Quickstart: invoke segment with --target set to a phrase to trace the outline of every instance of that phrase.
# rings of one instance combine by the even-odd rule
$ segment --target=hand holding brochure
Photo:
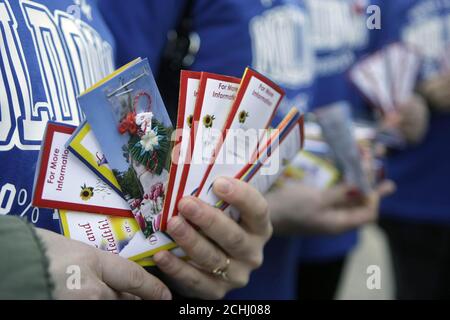
[[[355,65],[350,72],[350,80],[368,100],[372,105],[380,110],[384,114],[397,111],[399,107],[406,103],[413,93],[421,64],[421,58],[418,52],[404,45],[398,43],[394,43],[375,53],[367,57]]]
[[[254,70],[247,68],[241,79],[204,72],[182,71],[180,81],[179,106],[176,132],[173,128],[161,98],[147,60],[135,59],[81,94],[78,101],[87,118],[78,128],[54,123],[48,124],[36,174],[33,200],[35,205],[59,210],[63,233],[68,237],[137,262],[143,266],[155,265],[151,257],[160,250],[170,250],[179,257],[185,257],[184,252],[163,232],[170,218],[177,214],[177,202],[186,195],[193,195],[212,205],[225,210],[229,206],[211,193],[211,186],[219,176],[233,177],[251,183],[262,192],[266,192],[282,172],[288,163],[303,145],[303,116],[294,108],[276,129],[268,128],[285,94],[276,84]]]
[[[422,58],[417,51],[403,44],[394,43],[371,55],[355,65],[351,70],[349,75],[351,81],[372,106],[379,110],[382,116],[387,117],[399,113],[400,109],[406,107],[409,100],[413,94],[422,64]],[[377,137],[379,141],[388,146],[396,148],[403,148],[406,142],[397,128],[382,128]]]

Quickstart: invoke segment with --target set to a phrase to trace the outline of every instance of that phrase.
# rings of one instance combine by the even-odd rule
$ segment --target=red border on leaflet
[[[266,77],[259,73],[249,67],[247,67],[245,72],[239,89],[237,95],[236,99],[233,105],[229,116],[222,131],[222,137],[221,141],[224,142],[226,137],[227,133],[235,119],[236,114],[247,91],[247,89],[252,78],[254,77],[273,89],[275,91],[280,94],[279,100],[275,106],[264,128],[267,129],[270,125],[273,120],[280,105],[285,95],[284,90],[272,81]],[[208,167],[196,193],[196,197],[200,194],[214,165],[214,159],[218,154],[220,150],[221,145],[216,147],[212,160]],[[252,157],[253,159],[257,152],[257,151],[255,149],[255,153]],[[259,127],[254,129],[260,129]]]
[[[178,215],[178,210],[177,205],[179,201],[182,197],[184,192],[187,179],[190,167],[190,164],[194,150],[195,146],[194,146],[197,129],[199,122],[202,108],[205,96],[206,84],[209,79],[217,80],[237,84],[238,84],[242,81],[238,78],[227,76],[204,72],[201,73],[200,81],[196,103],[194,111],[193,120],[190,135],[190,142],[183,167],[183,169],[179,187],[176,200],[176,204],[172,213],[168,218]]]
[[[164,203],[160,226],[161,231],[165,231],[167,227],[171,199],[173,195],[174,184],[178,167],[180,153],[176,146],[181,146],[183,137],[183,131],[185,123],[186,110],[187,87],[189,79],[195,79],[199,80],[201,77],[201,72],[196,72],[192,71],[182,70],[180,77],[180,88],[178,108],[178,112],[176,129],[178,130],[178,134],[176,137],[175,144],[173,149],[171,166],[170,168],[169,179],[165,198]]]
[[[84,212],[123,217],[130,218],[134,217],[131,210],[117,209],[99,206],[85,205],[53,200],[43,199],[43,192],[48,166],[54,134],[57,132],[68,134],[72,134],[76,129],[76,127],[52,122],[48,122],[46,130],[45,137],[42,143],[41,155],[40,157],[39,172],[37,176],[33,198],[32,205],[38,207],[67,210],[80,212]]]

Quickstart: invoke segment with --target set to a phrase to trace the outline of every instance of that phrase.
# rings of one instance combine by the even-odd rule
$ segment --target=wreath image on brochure
[[[118,129],[121,135],[129,134],[128,143],[122,147],[123,154],[130,165],[129,169],[116,175],[126,199],[130,205],[134,215],[146,237],[159,230],[160,214],[163,208],[168,170],[170,163],[171,140],[170,142],[171,128],[166,128],[161,122],[156,119],[151,111],[152,99],[148,93],[143,91],[135,94],[133,98],[131,93],[122,96],[120,100],[122,115]],[[147,101],[146,108],[138,108],[139,102]],[[136,112],[137,108],[145,111]]]

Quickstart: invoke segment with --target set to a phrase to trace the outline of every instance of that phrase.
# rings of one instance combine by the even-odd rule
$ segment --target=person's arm
[[[261,194],[247,184],[236,180],[226,178],[218,180],[214,185],[214,192],[241,212],[241,222],[237,223],[220,211],[195,198],[189,197],[180,201],[180,211],[182,216],[171,219],[168,232],[191,259],[188,263],[166,251],[155,254],[154,259],[158,266],[166,275],[173,288],[186,297],[210,299],[219,299],[232,289],[245,286],[252,271],[261,265],[263,256],[263,247],[270,237],[272,232],[267,203]],[[57,299],[171,299],[171,294],[164,284],[135,263],[110,253],[104,252],[77,241],[71,240],[49,231],[32,227],[19,220],[31,235],[22,241],[24,246],[31,246],[31,249],[22,250],[22,246],[15,246],[16,238],[9,242],[7,254],[16,258],[1,264],[2,268],[16,268],[18,273],[28,266],[29,259],[28,252],[39,246],[38,257],[42,259],[42,268],[27,276],[37,282],[47,280],[41,288],[35,290],[43,295],[36,298],[51,298],[50,278],[54,284],[53,297]],[[27,298],[27,285],[21,286],[17,285],[17,279],[27,278],[17,274],[10,283],[18,296],[23,295]],[[195,230],[186,220],[199,227],[199,231]],[[17,261],[20,257],[24,260],[23,264]],[[81,278],[76,280],[78,270]],[[10,229],[5,223],[5,229]]]
[[[0,299],[134,299],[138,298],[147,299],[171,299],[171,294],[166,286],[159,280],[147,272],[137,264],[110,253],[104,252],[77,241],[73,241],[55,233],[45,230],[36,228],[17,217],[3,216],[0,219]]]
[[[48,299],[52,298],[52,282],[48,270],[48,260],[45,255],[43,243],[39,239],[36,234],[34,227],[18,217],[10,216],[0,216],[0,299]]]

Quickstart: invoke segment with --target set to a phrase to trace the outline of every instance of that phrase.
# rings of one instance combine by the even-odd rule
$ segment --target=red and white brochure
[[[255,166],[255,171],[251,166],[242,176],[236,177],[242,180],[248,182],[256,188],[261,193],[266,193],[275,182],[283,173],[287,166],[297,155],[303,146],[304,136],[304,131],[303,127],[304,123],[304,119],[302,115],[294,124],[286,128],[286,133],[281,137],[279,142],[272,146],[272,151],[268,156],[261,159],[261,166]],[[266,173],[261,170],[273,161],[279,165],[276,170],[270,170]]]
[[[401,106],[408,102],[414,90],[421,65],[421,59],[419,53],[412,48],[400,43],[394,43],[385,48],[383,53],[386,60],[391,86],[391,93],[396,107]]]
[[[393,43],[364,59],[352,68],[349,75],[352,82],[358,89],[369,101],[372,105],[380,109],[385,114],[395,112],[398,108],[406,103],[413,93],[421,64],[421,57],[417,51],[401,43]]]
[[[181,170],[177,194],[172,192],[171,198],[175,197],[175,201],[161,222],[161,230],[164,231],[168,220],[173,216],[178,215],[177,203],[184,195],[191,194],[195,187],[202,178],[209,164],[212,160],[216,151],[219,147],[223,140],[225,125],[231,111],[240,83],[240,79],[211,73],[202,72],[198,89],[192,123],[189,134],[189,140],[185,158],[182,164],[177,167],[177,172]]]
[[[270,142],[259,156],[259,160],[245,168],[245,172],[235,177],[241,180],[247,182],[264,195],[269,190],[283,173],[288,165],[298,154],[303,147],[304,143],[304,116],[289,116],[286,122],[278,127],[276,139],[271,139]],[[239,218],[239,213],[231,208],[227,203],[221,201],[214,204],[237,221]],[[270,152],[267,152],[266,148],[270,148]]]
[[[227,176],[234,177],[246,167],[246,165],[257,157],[258,146],[267,135],[266,129],[269,127],[276,112],[285,94],[281,88],[270,80],[254,70],[247,68],[232,111],[226,125],[227,131],[224,141],[216,157],[214,162],[210,164],[200,184],[199,183],[195,195],[209,203],[214,200],[207,201],[209,197],[215,198],[207,191],[217,177],[221,176]]]
[[[380,109],[385,114],[389,113],[395,110],[394,102],[391,91],[391,81],[383,52],[377,52],[364,60],[353,68],[350,73],[350,78],[357,87],[370,102],[374,106]]]
[[[82,162],[65,147],[76,127],[49,122],[45,134],[38,163],[38,168],[36,173],[33,197],[33,205],[38,207],[85,212],[107,215],[126,217],[133,217],[132,213],[127,202],[107,184],[95,174]]]
[[[173,212],[175,205],[182,174],[184,163],[189,149],[190,135],[194,115],[194,111],[197,98],[201,75],[201,72],[198,72],[182,70],[180,77],[180,89],[178,109],[178,115],[176,128],[177,130],[177,134],[174,147],[172,153],[172,161],[170,171],[166,197],[162,214],[161,225],[162,230],[165,230],[169,215]]]

